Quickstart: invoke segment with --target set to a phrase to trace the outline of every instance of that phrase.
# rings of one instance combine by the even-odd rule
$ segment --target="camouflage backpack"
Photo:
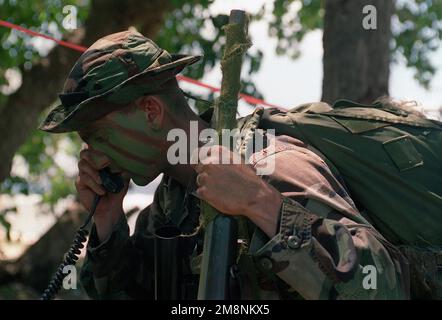
[[[276,129],[276,134],[283,134],[295,137],[309,144],[327,163],[337,177],[341,178],[364,217],[377,228],[386,239],[400,247],[410,261],[412,284],[419,281],[420,292],[414,295],[421,297],[442,297],[442,128],[442,123],[420,117],[410,112],[380,102],[372,105],[363,105],[345,100],[339,100],[332,106],[325,103],[317,103],[302,105],[285,112],[272,109],[265,109],[259,123],[259,127]]]

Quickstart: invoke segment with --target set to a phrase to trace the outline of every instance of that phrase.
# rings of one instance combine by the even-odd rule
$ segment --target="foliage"
[[[397,2],[396,16],[394,18],[393,32],[394,36],[393,47],[394,57],[398,58],[401,54],[405,59],[408,67],[412,67],[415,71],[415,77],[419,83],[428,88],[430,82],[436,71],[435,67],[429,59],[430,53],[435,52],[439,47],[442,36],[442,2],[438,0],[402,0]]]
[[[54,37],[60,39],[62,35],[62,21],[64,17],[62,12],[64,5],[75,5],[78,9],[78,18],[80,22],[86,18],[88,11],[88,1],[80,0],[0,0],[0,9],[1,14],[0,18],[8,22],[16,24],[33,31],[37,31]],[[40,54],[36,49],[34,45],[36,39],[29,35],[0,26],[0,41],[2,45],[2,50],[0,50],[0,85],[5,83],[4,73],[8,68],[17,67],[27,69],[31,68],[34,60],[40,58]]]
[[[63,169],[55,160],[56,153],[61,150],[68,156],[77,156],[80,150],[81,141],[77,135],[70,133],[63,137],[59,135],[49,135],[36,129],[35,131],[27,142],[21,146],[16,155],[22,157],[26,163],[28,173],[26,178],[13,175],[4,180],[0,185],[0,193],[5,194],[42,194],[42,202],[49,204],[51,207],[56,204],[58,200],[65,198],[74,193],[73,177],[68,177]]]
[[[197,79],[202,78],[206,72],[214,68],[221,59],[222,51],[225,41],[223,26],[228,23],[228,16],[224,14],[216,15],[211,15],[208,8],[213,1],[208,0],[198,1],[193,0],[187,1],[183,1],[173,0],[176,8],[169,14],[164,23],[165,27],[161,29],[155,41],[162,47],[166,48],[171,52],[180,52],[187,53],[192,52],[203,54],[202,62],[184,70],[182,74]],[[263,54],[261,50],[258,49],[253,51],[249,50],[246,54],[244,66],[247,77],[243,79],[242,92],[261,98],[263,97],[257,90],[250,77],[251,75],[259,70]]]
[[[289,55],[293,58],[297,58],[300,54],[299,49],[299,44],[307,33],[314,30],[322,28],[324,11],[321,4],[322,0],[275,0],[269,24],[269,35],[277,38],[278,41],[276,49],[276,53],[282,55]],[[266,8],[261,9],[265,12]]]
[[[391,48],[394,62],[404,58],[407,66],[414,70],[416,80],[427,89],[436,70],[430,59],[430,55],[439,48],[442,37],[442,0],[395,0],[396,9],[392,19],[392,28],[393,36]],[[324,13],[322,0],[275,0],[269,27],[269,35],[278,38],[277,53],[291,56],[295,58],[299,55],[299,43],[307,33],[323,27],[323,17]]]
[[[73,181],[73,177],[69,177],[57,161],[55,161],[57,152],[61,150],[67,156],[77,156],[80,150],[81,142],[79,138],[76,134],[72,133],[65,135],[49,135],[39,130],[35,130],[26,143],[21,146],[15,155],[25,161],[27,172],[26,178],[21,176],[12,175],[0,183],[0,194],[40,194],[42,197],[42,202],[47,204],[52,208],[58,201],[71,195],[75,192]],[[0,225],[2,221],[0,218]]]

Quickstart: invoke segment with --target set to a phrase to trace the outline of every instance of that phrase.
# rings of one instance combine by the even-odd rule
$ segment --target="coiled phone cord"
[[[84,223],[77,232],[75,236],[72,244],[68,252],[66,253],[64,261],[60,264],[57,270],[53,276],[47,288],[41,296],[40,300],[51,300],[60,290],[62,285],[63,279],[66,275],[64,271],[65,266],[70,265],[75,265],[78,259],[85,242],[86,242],[89,232],[87,228],[94,214],[100,199],[100,195],[96,195],[94,199],[90,213]]]
[[[58,292],[61,288],[63,279],[65,277],[64,270],[65,266],[70,265],[75,265],[78,259],[85,242],[86,242],[89,232],[87,228],[94,214],[101,197],[96,194],[89,215],[74,237],[74,241],[66,255],[64,261],[62,262],[53,276],[47,288],[42,295],[40,299],[43,300],[51,300]],[[125,184],[123,178],[118,173],[112,173],[110,168],[108,167],[99,170],[99,174],[102,181],[102,185],[106,192],[119,193],[124,188]]]

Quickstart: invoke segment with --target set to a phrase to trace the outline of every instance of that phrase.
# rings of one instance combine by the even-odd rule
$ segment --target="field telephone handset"
[[[64,259],[53,276],[47,288],[41,296],[41,300],[49,300],[53,299],[60,289],[62,285],[63,280],[66,275],[64,272],[64,267],[68,265],[75,265],[89,233],[88,226],[94,214],[101,197],[96,194],[89,215],[76,234],[72,244]],[[123,178],[118,174],[112,173],[109,167],[100,170],[99,174],[102,181],[102,185],[107,192],[118,193],[123,189],[124,185]]]

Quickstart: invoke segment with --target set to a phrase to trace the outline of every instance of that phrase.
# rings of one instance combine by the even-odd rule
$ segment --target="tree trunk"
[[[38,119],[41,112],[57,99],[57,95],[61,90],[66,76],[79,56],[78,52],[62,47],[55,47],[47,57],[43,58],[28,71],[22,70],[23,83],[18,91],[9,97],[7,103],[0,107],[0,183],[9,175],[13,157],[18,148],[24,143],[30,134],[38,125]],[[147,37],[154,37],[162,25],[165,14],[173,8],[169,1],[159,0],[142,1],[134,0],[121,1],[117,0],[96,0],[91,3],[90,11],[84,27],[74,32],[66,39],[75,43],[89,46],[96,40],[104,35],[125,30],[130,26],[134,26]]]
[[[34,244],[27,249],[22,256],[15,261],[2,261],[0,265],[0,285],[4,285],[14,281],[18,281],[27,285],[40,292],[44,290],[50,279],[52,274],[61,262],[64,254],[69,248],[75,233],[82,223],[87,214],[79,205],[75,205],[74,207],[64,213],[50,229]]]
[[[38,125],[38,118],[41,112],[57,99],[57,94],[61,91],[65,78],[80,54],[72,50],[58,46],[53,49],[47,56],[34,65],[32,69],[27,71],[22,70],[23,82],[19,90],[8,98],[8,102],[0,107],[0,163],[0,182],[9,175],[14,154]],[[0,261],[0,286],[13,282],[22,282],[40,292],[45,288],[53,272],[61,261],[85,215],[84,211],[79,208],[66,212],[54,225],[36,244],[32,246],[16,261]],[[91,4],[89,15],[83,28],[77,30],[68,36],[65,40],[78,44],[89,46],[97,39],[107,34],[124,30],[131,26],[135,27],[147,37],[153,38],[162,26],[165,14],[173,9],[169,1],[159,0],[144,1],[132,0],[123,1],[115,0],[94,0]]]
[[[325,11],[323,41],[324,50],[323,67],[324,72],[322,101],[330,103],[342,98],[349,99],[362,103],[370,103],[382,96],[388,94],[390,58],[391,18],[394,8],[393,0],[325,0]],[[362,11],[365,5],[374,5],[377,10],[377,30],[366,30],[363,26],[363,19],[368,15]]]

